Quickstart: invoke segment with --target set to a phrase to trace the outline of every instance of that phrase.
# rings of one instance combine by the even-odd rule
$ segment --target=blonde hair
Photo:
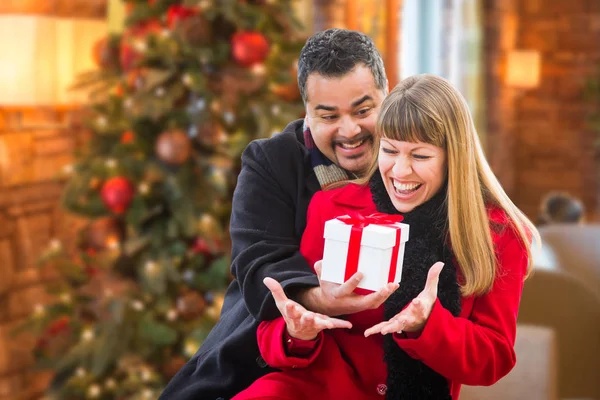
[[[527,252],[528,260],[527,276],[532,269],[530,235],[539,245],[540,239],[535,226],[513,203],[506,194],[491,169],[484,155],[469,109],[463,97],[451,84],[441,77],[425,74],[407,78],[400,82],[383,101],[377,122],[373,151],[373,163],[366,176],[356,182],[365,184],[378,170],[377,157],[381,137],[401,141],[429,143],[445,149],[447,157],[448,190],[447,195],[449,234],[450,242],[462,274],[461,291],[463,296],[480,295],[490,291],[497,273],[497,261],[491,234],[491,228],[486,206],[496,206],[503,210],[508,218],[510,227],[515,230]]]

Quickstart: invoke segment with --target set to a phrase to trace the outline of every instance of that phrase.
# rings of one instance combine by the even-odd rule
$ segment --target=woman
[[[325,221],[350,212],[402,214],[410,227],[410,241],[406,244],[401,285],[378,309],[365,311],[338,319],[312,313],[286,298],[277,282],[266,279],[284,318],[262,323],[257,333],[262,356],[270,366],[282,369],[257,381],[234,399],[375,399],[385,395],[387,399],[458,399],[461,384],[491,385],[510,371],[515,363],[514,345],[517,315],[523,283],[531,266],[530,236],[540,240],[534,226],[507,197],[485,159],[467,105],[459,92],[443,79],[432,75],[420,75],[403,80],[384,101],[378,118],[376,141],[377,161],[366,180],[314,195],[309,208],[307,227],[302,240],[301,251],[319,274],[324,243],[323,230]]]

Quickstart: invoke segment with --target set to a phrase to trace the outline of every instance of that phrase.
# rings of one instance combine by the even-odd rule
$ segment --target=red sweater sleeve
[[[491,385],[510,372],[516,361],[514,346],[518,311],[527,265],[527,254],[520,240],[513,230],[506,228],[497,242],[497,250],[499,265],[498,275],[490,292],[474,300],[472,312],[468,319],[454,316],[437,301],[427,322],[419,337],[415,339],[403,338],[399,335],[394,335],[396,343],[412,357],[420,360],[437,372],[449,379],[468,385]]]
[[[300,248],[300,252],[305,258],[314,272],[314,264],[323,258],[325,240],[323,236],[324,234],[324,227],[326,220],[321,211],[322,209],[321,205],[327,201],[327,192],[317,192],[313,197],[309,205],[307,213],[307,224],[301,240]]]
[[[313,362],[320,352],[323,344],[323,332],[320,332],[315,341],[303,341],[295,340],[295,344],[299,345],[299,354],[292,354],[292,348],[294,343],[289,343],[285,340],[287,336],[286,331],[286,325],[283,316],[271,321],[263,321],[259,326],[257,332],[258,343],[261,355],[265,361],[270,367],[282,369],[295,368],[304,368],[308,366]]]

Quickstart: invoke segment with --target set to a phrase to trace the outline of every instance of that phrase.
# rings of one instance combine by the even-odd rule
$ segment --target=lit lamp
[[[101,20],[84,20],[32,15],[6,15],[0,15],[0,106],[14,106],[18,107],[66,105],[82,101],[84,98],[79,94],[69,92],[68,87],[72,84],[79,73],[94,68],[92,52],[94,43],[107,34],[106,22]]]
[[[96,42],[107,35],[107,24],[104,20],[86,19],[74,19],[60,18],[56,20],[57,28],[57,83],[55,104],[67,105],[86,102],[88,93],[84,91],[73,91],[69,89],[75,81],[76,77],[82,73],[94,70],[98,68],[93,57],[93,49]]]
[[[55,102],[57,65],[56,60],[57,53],[55,37],[55,26],[54,19],[50,17],[22,15],[6,15],[0,15],[0,105],[23,106],[33,106],[53,104]]]
[[[516,50],[508,52],[506,84],[512,87],[523,89],[531,89],[536,87],[539,85],[540,73],[540,55],[538,51],[524,50]]]

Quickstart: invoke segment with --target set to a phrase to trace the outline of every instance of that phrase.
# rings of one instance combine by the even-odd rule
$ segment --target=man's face
[[[330,160],[345,169],[359,175],[365,172],[371,163],[373,143],[373,135],[380,106],[385,96],[384,91],[376,88],[374,77],[369,69],[363,65],[359,65],[351,72],[341,77],[330,78],[314,73],[308,76],[306,85],[307,95],[307,122],[311,130],[313,139],[321,152]]]

